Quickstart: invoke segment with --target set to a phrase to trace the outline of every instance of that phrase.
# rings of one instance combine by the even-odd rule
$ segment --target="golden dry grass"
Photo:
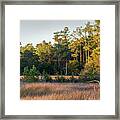
[[[98,83],[24,83],[26,84],[21,84],[20,93],[20,98],[23,100],[99,100],[100,98],[100,88]]]

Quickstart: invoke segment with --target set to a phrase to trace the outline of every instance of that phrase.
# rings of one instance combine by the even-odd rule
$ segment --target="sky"
[[[31,43],[35,46],[36,44],[41,43],[44,39],[47,43],[48,42],[54,43],[54,40],[52,39],[54,35],[53,33],[59,31],[63,30],[65,28],[63,27],[68,27],[70,31],[76,30],[74,29],[77,27],[83,26],[89,21],[87,20],[21,20],[20,25],[20,42],[21,42],[23,46],[27,44],[27,43]],[[90,20],[91,23],[94,23],[94,20]]]

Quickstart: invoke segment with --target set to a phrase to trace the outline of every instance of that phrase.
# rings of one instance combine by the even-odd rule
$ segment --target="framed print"
[[[83,1],[79,0],[79,1],[11,1],[5,1],[1,2],[1,44],[1,118],[4,119],[119,119],[119,3],[117,0],[113,1]]]

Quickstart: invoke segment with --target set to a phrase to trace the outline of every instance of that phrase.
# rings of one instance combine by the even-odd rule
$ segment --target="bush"
[[[95,82],[96,84],[96,80],[98,84],[100,81],[100,74],[97,73],[92,70],[90,70],[86,72],[85,71],[81,71],[79,79],[81,83],[82,81],[84,83],[93,82],[94,83]]]
[[[29,71],[28,66],[26,67],[24,67],[24,72],[23,73],[24,77],[28,76],[29,75]]]
[[[39,78],[38,79],[39,73],[34,65],[33,65],[31,69],[28,68],[28,66],[24,68],[24,73],[23,71],[24,79],[27,83],[28,82],[37,82]]]
[[[51,82],[52,78],[44,71],[43,72],[43,82]]]

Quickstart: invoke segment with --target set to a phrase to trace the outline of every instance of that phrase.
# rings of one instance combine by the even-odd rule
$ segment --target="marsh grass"
[[[20,96],[21,100],[99,100],[100,98],[100,88],[98,83],[23,83],[25,84],[21,84],[20,92]]]

